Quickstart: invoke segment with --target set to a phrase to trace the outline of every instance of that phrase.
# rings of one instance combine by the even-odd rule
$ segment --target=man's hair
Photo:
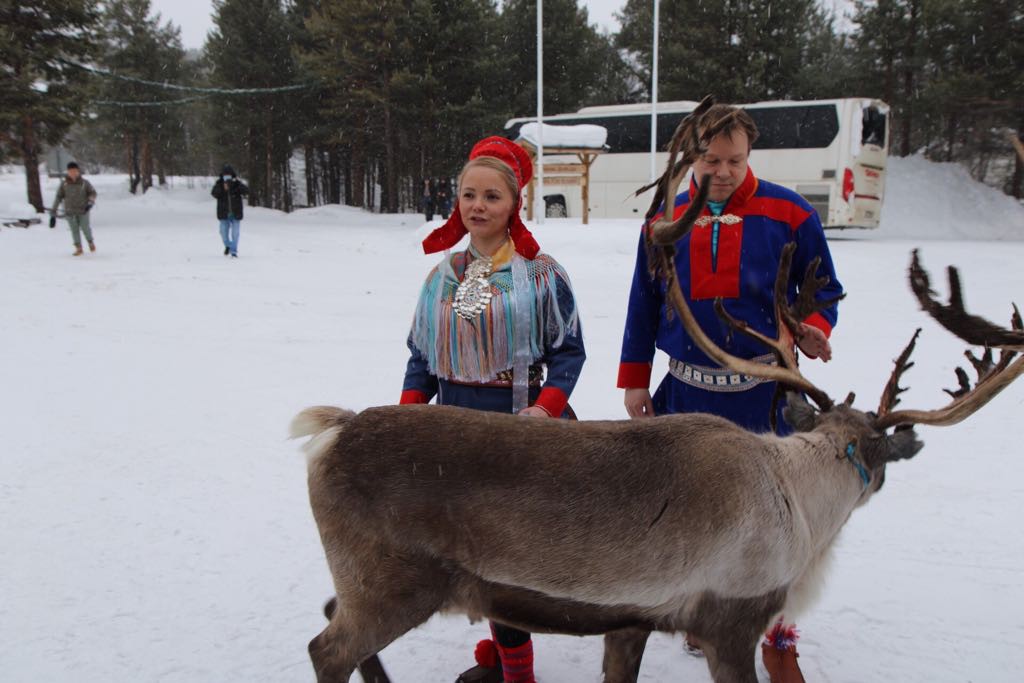
[[[759,134],[756,124],[747,112],[741,108],[723,104],[715,104],[707,110],[701,119],[700,128],[701,133],[708,129],[716,126],[725,119],[729,118],[719,133],[731,139],[734,132],[740,130],[744,131],[748,138],[748,143],[752,147]]]
[[[67,163],[67,167],[66,165],[67,170],[75,169],[79,169],[79,165],[76,162],[72,161]]]

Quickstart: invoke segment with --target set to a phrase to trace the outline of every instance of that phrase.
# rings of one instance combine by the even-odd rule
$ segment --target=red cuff
[[[399,404],[427,404],[429,401],[425,393],[419,390],[409,389],[411,390],[404,390],[401,395]]]
[[[547,386],[542,389],[534,405],[543,409],[552,417],[560,417],[568,404],[568,396],[561,389],[551,386]]]
[[[830,337],[833,327],[821,314],[816,312],[807,317],[803,322],[820,330],[825,334],[826,338]]]
[[[652,370],[652,364],[640,362],[621,362],[619,368],[617,383],[618,388],[626,389],[641,388],[645,389],[649,388]]]

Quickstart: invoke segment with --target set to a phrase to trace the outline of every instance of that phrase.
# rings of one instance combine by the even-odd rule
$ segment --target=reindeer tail
[[[303,448],[311,462],[317,459],[335,444],[345,424],[355,416],[354,412],[339,408],[327,406],[316,406],[304,410],[293,419],[290,428],[290,438],[298,438],[306,436],[314,437],[305,444]]]

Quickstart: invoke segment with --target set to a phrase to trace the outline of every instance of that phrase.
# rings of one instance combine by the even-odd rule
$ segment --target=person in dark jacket
[[[231,165],[224,164],[220,177],[213,187],[211,193],[217,200],[217,217],[220,222],[220,233],[224,246],[224,255],[237,258],[240,233],[240,222],[243,218],[244,204],[243,197],[247,195],[249,191],[247,186],[238,178],[235,171]]]
[[[89,213],[96,200],[97,194],[90,182],[81,176],[80,168],[77,163],[72,161],[67,164],[67,174],[60,184],[54,201],[50,219],[50,228],[55,227],[58,208],[63,201],[65,209],[65,217],[71,230],[75,249],[74,256],[81,256],[83,252],[81,237],[83,232],[91,252],[95,252],[96,248],[90,224]]]

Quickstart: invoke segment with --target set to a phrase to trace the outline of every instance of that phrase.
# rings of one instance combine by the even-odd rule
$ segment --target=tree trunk
[[[1024,140],[1021,136],[1024,132],[1024,125],[1017,132],[1012,141],[1016,152],[1014,172],[1011,184],[1011,192],[1014,197],[1020,199],[1024,196],[1024,162]]]
[[[264,153],[265,175],[264,181],[265,205],[271,208],[278,208],[277,198],[273,190],[273,150],[272,135],[273,135],[271,114],[268,108],[265,119],[264,132]]]
[[[318,206],[318,195],[315,148],[311,142],[305,142],[304,147],[305,170],[306,198],[307,206]]]
[[[954,161],[955,140],[958,118],[956,112],[950,112],[947,123],[946,140],[946,156],[945,161],[950,162]]]
[[[351,192],[346,202],[349,205],[364,208],[366,205],[365,182],[366,170],[364,146],[362,140],[356,140],[353,145],[351,156],[351,183],[350,188]]]
[[[900,155],[904,157],[909,156],[911,152],[911,136],[913,127],[914,78],[916,66],[915,53],[918,40],[917,32],[918,30],[919,0],[911,0],[909,4],[909,20],[904,62],[904,111],[902,121],[902,129]]]
[[[132,134],[129,144],[128,154],[129,156],[129,172],[130,190],[132,194],[136,194],[141,180],[140,157],[140,147],[137,135]]]
[[[35,138],[34,123],[31,115],[26,114],[22,118],[21,152],[26,175],[27,200],[38,213],[43,213],[45,209],[43,200],[39,175],[38,149]]]
[[[326,189],[325,194],[329,203],[336,204],[341,204],[346,201],[349,194],[347,186],[342,183],[347,182],[347,178],[342,151],[337,145],[332,144],[327,151],[327,157],[325,165],[326,173]]]
[[[152,148],[148,133],[143,137],[142,150],[142,182],[143,194],[152,187],[153,181],[153,165]]]
[[[394,135],[392,124],[391,107],[386,102],[384,111],[385,163],[382,193],[386,192],[386,203],[382,196],[381,212],[398,213],[398,177],[396,159]]]

